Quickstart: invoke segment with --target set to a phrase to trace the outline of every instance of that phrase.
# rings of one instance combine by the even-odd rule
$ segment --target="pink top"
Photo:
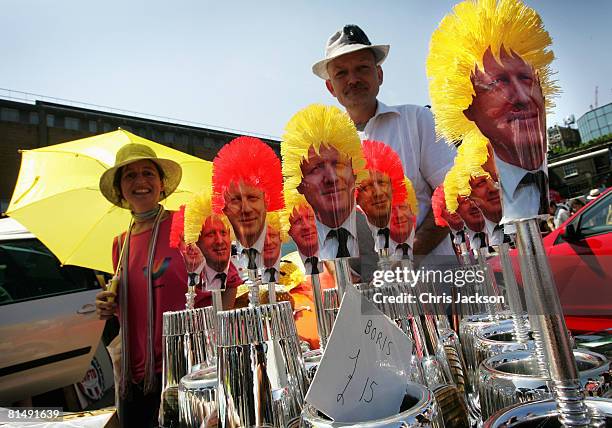
[[[187,286],[187,272],[181,255],[178,249],[169,247],[170,226],[172,218],[168,216],[160,225],[154,258],[153,269],[154,315],[154,332],[155,372],[159,374],[162,370],[162,314],[167,311],[175,311],[185,309]],[[148,248],[152,230],[130,235],[128,284],[130,356],[133,382],[137,383],[143,380],[145,372],[147,317],[147,282]],[[196,292],[195,307],[203,307],[211,305],[212,300],[210,292],[204,292],[198,289]],[[236,288],[241,282],[236,269],[231,263],[228,273],[227,288]],[[117,245],[117,238],[115,238],[113,249],[113,263],[116,268],[118,256]],[[125,233],[120,238],[124,239]]]

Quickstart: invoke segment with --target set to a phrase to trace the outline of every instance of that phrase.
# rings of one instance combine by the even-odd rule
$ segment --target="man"
[[[410,259],[412,255],[412,248],[414,237],[416,218],[413,208],[407,199],[397,204],[393,205],[390,223],[390,245],[391,253],[395,259]]]
[[[272,212],[268,214],[268,223],[263,251],[264,272],[262,278],[262,283],[279,283],[281,251],[282,244],[287,238],[286,228],[280,212]]]
[[[222,294],[223,306],[224,310],[233,308],[236,294],[236,287],[240,282],[236,268],[230,263],[231,247],[231,234],[229,229],[229,225],[225,223],[221,217],[213,214],[207,217],[204,222],[200,236],[197,244],[204,256],[206,262],[203,273],[206,284],[206,290],[225,290]]]
[[[470,172],[465,169],[465,163],[461,163],[461,158],[458,158],[459,162],[455,164],[445,177],[444,186],[445,202],[447,210],[452,213],[457,212],[464,222],[467,229],[470,245],[474,249],[488,246],[485,231],[485,219],[481,211],[470,197],[471,189],[469,185],[470,177]]]
[[[486,231],[489,238],[490,245],[500,245],[503,241],[503,226],[499,224],[502,217],[502,207],[499,189],[497,184],[490,177],[483,174],[475,177],[471,177],[469,183],[471,191],[470,198],[481,211],[486,223]]]
[[[366,160],[366,167],[369,176],[362,180],[357,189],[356,199],[359,206],[365,214],[375,242],[375,250],[379,251],[390,247],[390,222],[392,214],[392,202],[395,206],[396,222],[398,218],[398,209],[401,204],[404,208],[400,221],[407,221],[410,208],[406,202],[407,194],[402,165],[398,155],[388,146],[381,142],[366,140],[362,142],[363,153]],[[398,243],[402,243],[409,237],[407,236]]]
[[[383,72],[381,66],[389,51],[389,45],[372,45],[365,33],[357,25],[346,25],[343,29],[332,35],[327,42],[325,59],[313,64],[313,73],[325,80],[327,89],[344,107],[357,128],[361,139],[383,141],[398,153],[403,163],[404,173],[414,185],[419,203],[418,225],[414,243],[414,254],[453,254],[450,245],[444,238],[449,234],[447,229],[438,228],[434,223],[430,207],[431,190],[441,184],[445,174],[452,165],[454,150],[441,142],[436,142],[434,130],[433,118],[429,109],[413,105],[387,106],[377,99],[380,86],[383,82]]]
[[[545,109],[551,106],[550,99],[558,90],[551,78],[550,64],[554,57],[549,48],[551,40],[535,11],[515,0],[504,0],[499,2],[463,2],[455,9],[455,13],[446,17],[433,35],[427,65],[427,73],[430,79],[430,92],[439,132],[450,141],[462,140],[467,145],[485,141],[492,143],[502,191],[503,213],[502,223],[521,218],[532,218],[548,212],[548,181],[546,164]]]
[[[194,271],[202,278],[206,296],[210,296],[210,291],[217,290],[222,290],[222,304],[225,309],[233,309],[237,286],[242,282],[234,265],[230,263],[231,249],[231,236],[229,223],[226,217],[212,212],[210,188],[205,190],[191,199],[179,212],[172,224],[171,245],[177,245],[177,241],[184,240],[183,245],[196,250],[201,254],[203,261]],[[179,248],[182,242],[178,242]]]
[[[435,189],[432,195],[432,210],[435,223],[440,227],[449,227],[451,231],[451,235],[454,245],[457,246],[465,242],[464,222],[457,212],[452,213],[447,209],[445,199],[444,185],[442,184]]]
[[[266,212],[283,209],[282,186],[283,186],[280,162],[273,150],[259,139],[251,137],[238,137],[223,147],[213,161],[213,188],[214,192],[213,205],[216,212],[223,212],[231,224],[239,244],[239,252],[242,264],[250,270],[257,270],[263,267],[263,260],[262,256],[266,234]]]
[[[283,174],[286,178],[285,183],[285,194],[290,194],[296,191],[304,197],[315,213],[320,255],[323,260],[359,256],[355,206],[355,186],[364,176],[364,162],[359,138],[353,125],[343,113],[334,107],[312,105],[294,115],[287,125],[281,146],[281,152],[283,159]]]
[[[289,223],[290,225],[288,233],[297,246],[299,255],[304,265],[306,274],[311,275],[316,268],[316,273],[322,272],[322,267],[319,262],[318,237],[315,221],[314,210],[304,201],[293,207],[289,216]],[[286,199],[287,208],[291,207]]]

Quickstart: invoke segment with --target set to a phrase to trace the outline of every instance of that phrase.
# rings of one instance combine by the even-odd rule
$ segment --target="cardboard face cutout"
[[[531,66],[519,56],[502,48],[499,55],[499,62],[489,48],[485,51],[483,59],[483,70],[476,68],[471,77],[475,94],[471,104],[464,112],[465,116],[477,126],[480,131],[490,142],[495,154],[500,183],[503,191],[502,200],[505,220],[534,217],[539,214],[546,214],[548,205],[548,183],[546,163],[546,154],[547,148],[544,98],[538,77]]]
[[[266,268],[275,267],[276,262],[280,255],[282,243],[281,241],[280,232],[275,228],[268,225],[266,232],[266,238],[264,243],[263,254],[264,265]]]
[[[457,212],[451,213],[444,206],[441,213],[442,218],[447,222],[450,228],[454,231],[458,231],[464,229],[464,222],[460,215]]]
[[[470,189],[471,187],[470,199],[478,206],[485,218],[494,223],[497,224],[501,221],[502,215],[502,206],[499,188],[497,183],[495,183],[491,178],[484,176],[479,177],[472,177],[470,180]]]
[[[392,185],[389,176],[379,171],[370,170],[368,178],[362,180],[357,192],[357,203],[366,215],[368,223],[378,228],[384,228],[388,226],[391,217],[392,193]]]
[[[303,177],[298,190],[304,196],[315,212],[318,219],[325,225],[331,228],[339,227],[349,216],[355,205],[355,180],[350,159],[340,153],[334,148],[322,146],[318,154],[311,148],[307,159],[305,159],[301,166]]]
[[[264,192],[258,188],[240,181],[241,184],[231,183],[224,195],[225,204],[223,211],[227,217],[231,224],[237,239],[243,247],[250,248],[261,236],[264,230],[267,209]]]
[[[314,212],[309,205],[302,205],[295,208],[293,212],[289,217],[290,227],[288,233],[295,243],[300,253],[306,258],[318,255],[318,236],[315,221],[315,217]]]
[[[301,163],[302,179],[297,189],[311,206],[319,223],[317,227],[318,234],[326,237],[320,250],[321,259],[326,260],[343,257],[355,257],[359,255],[356,237],[355,198],[355,187],[356,177],[353,171],[351,160],[334,148],[321,145],[318,155],[311,146],[308,153],[308,158]]]
[[[459,206],[458,207],[457,212],[461,217],[464,221],[467,228],[474,232],[480,232],[484,231],[485,226],[485,222],[484,217],[482,213],[478,207],[469,197],[460,196],[457,198]]]
[[[231,234],[226,224],[215,214],[206,218],[197,244],[206,260],[206,264],[212,269],[218,272],[224,272],[228,265],[231,254]]]
[[[400,244],[406,242],[411,236],[416,226],[416,217],[408,203],[404,202],[393,206],[390,221],[390,236],[395,242]],[[412,245],[411,241],[409,244]]]

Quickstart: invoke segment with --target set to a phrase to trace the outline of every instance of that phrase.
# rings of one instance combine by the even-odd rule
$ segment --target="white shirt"
[[[376,113],[368,122],[363,131],[358,132],[362,140],[375,140],[383,142],[395,150],[398,154],[403,164],[405,176],[409,178],[414,186],[419,208],[419,213],[417,219],[417,228],[421,224],[431,207],[431,198],[433,190],[443,183],[447,171],[452,167],[456,151],[443,140],[437,140],[435,133],[433,116],[429,108],[413,105],[386,106],[383,102],[378,101]],[[434,255],[454,255],[449,239],[445,239],[429,254]]]
[[[224,288],[221,288],[221,283],[220,279],[214,277],[219,273],[226,273],[226,283],[227,281],[227,275],[229,268],[229,262],[228,264],[223,272],[219,272],[215,270],[206,264],[204,270],[206,284],[205,285],[205,291],[218,290],[224,290],[227,284],[224,284]]]
[[[485,228],[487,235],[489,239],[489,245],[499,245],[503,243],[504,235],[503,228],[495,230],[497,224],[491,221],[485,217]]]
[[[335,259],[338,251],[339,244],[337,238],[327,238],[327,236],[332,229],[320,222],[317,218],[315,221],[318,235],[319,252],[322,260],[331,260]],[[350,214],[344,222],[337,228],[332,228],[337,229],[341,227],[346,229],[349,233],[347,241],[347,247],[351,257],[358,257],[359,255],[358,243],[356,237],[356,210],[354,207]]]
[[[452,228],[451,227],[452,239],[453,237],[453,242],[455,245],[459,245],[465,242],[465,228],[461,230],[456,230]],[[463,234],[462,234],[458,232],[463,232]]]
[[[308,259],[313,256],[308,256],[308,257],[303,254],[298,250],[298,253],[301,259],[305,269],[305,274],[307,275],[311,275],[313,266],[312,266],[310,261],[308,261]],[[313,257],[317,257],[318,261],[318,272],[321,273],[323,272],[323,264],[320,258],[318,250]]]
[[[249,248],[254,248],[257,252],[256,259],[255,261],[258,268],[263,267],[263,251],[267,230],[267,223],[265,223],[260,235],[254,244]],[[248,248],[242,246],[242,245],[238,240],[237,244],[237,248],[240,264],[242,268],[247,269],[248,265],[248,257],[246,252],[242,251]]]
[[[263,268],[262,281],[264,283],[270,283],[271,273],[266,269],[273,268],[276,270],[275,273],[275,282],[277,283],[279,279],[280,271],[280,264],[281,256],[279,253],[279,255],[273,266],[265,267]]]
[[[389,240],[390,244],[389,245],[390,252],[395,260],[403,260],[403,252],[402,248],[398,248],[398,246],[404,243],[408,244],[409,249],[408,250],[408,256],[411,260],[413,257],[413,243],[415,234],[415,230],[413,229],[410,234],[408,238],[403,242],[399,243],[395,241],[391,238]]]
[[[374,249],[378,252],[379,250],[384,249],[385,242],[385,238],[383,234],[380,235],[378,234],[379,230],[384,229],[373,225],[368,222],[367,223],[369,228],[372,234],[372,235],[375,245]],[[389,225],[387,225],[386,228],[389,229]],[[389,248],[392,248],[390,244],[389,243]],[[391,242],[391,238],[389,238],[389,242]]]
[[[469,239],[470,245],[472,249],[476,252],[482,245],[480,237],[476,234],[478,234],[481,232],[476,232],[466,227],[466,233]],[[484,232],[486,236],[486,234],[485,230],[482,231]]]
[[[503,217],[500,223],[504,224],[510,221],[519,219],[534,218],[538,216],[540,201],[540,190],[535,183],[524,185],[519,188],[519,184],[526,174],[530,172],[544,171],[547,174],[546,160],[537,170],[530,171],[505,162],[495,156],[495,161],[499,174],[502,192]],[[506,233],[513,233],[513,228],[506,227]]]

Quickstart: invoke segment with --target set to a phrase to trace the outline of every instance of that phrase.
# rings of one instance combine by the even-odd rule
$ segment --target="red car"
[[[608,188],[602,195],[589,203],[543,239],[545,249],[548,255],[564,312],[568,328],[576,333],[596,331],[612,328],[612,188]]]
[[[575,334],[604,330],[612,327],[612,188],[608,188],[601,196],[587,204],[558,228],[543,238],[544,245],[554,277],[568,328]],[[490,261],[497,278],[501,278],[501,268],[497,258]],[[512,256],[516,274],[518,274],[518,261]],[[516,250],[511,250],[511,256],[516,255]]]

